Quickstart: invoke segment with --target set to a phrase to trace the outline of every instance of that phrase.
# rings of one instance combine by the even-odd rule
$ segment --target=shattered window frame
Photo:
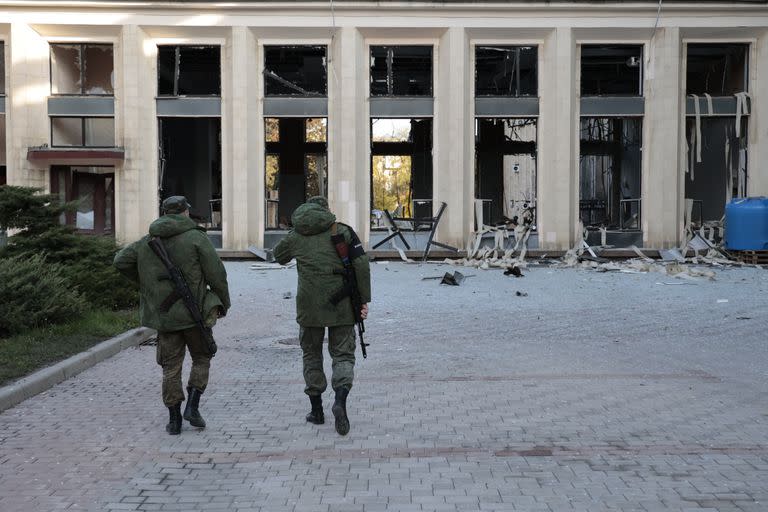
[[[222,78],[221,45],[213,45],[186,44],[188,45],[158,45],[157,70],[157,97],[221,97]],[[184,68],[182,50],[210,52],[217,57],[213,65],[214,69],[208,72],[206,76],[216,78],[205,85],[215,84],[211,88],[205,87],[210,92],[180,92],[180,83],[186,83],[186,78],[182,75]],[[167,71],[164,59],[168,58],[169,49],[173,49],[173,74],[172,79],[162,73]]]
[[[115,136],[115,126],[114,122],[115,118],[111,116],[50,116],[50,133],[51,147],[60,148],[76,147],[81,148],[114,148],[116,143]],[[55,133],[54,124],[54,120],[80,120],[80,144],[57,144],[54,137]],[[90,139],[91,130],[88,129],[88,120],[108,120],[112,122],[112,133],[111,137],[112,145],[89,145],[88,142]]]
[[[264,97],[309,97],[326,98],[328,91],[328,45],[307,45],[263,45],[264,53],[262,73],[264,81]],[[320,60],[322,71],[315,65],[316,59]]]
[[[580,44],[580,84],[579,88],[581,97],[642,97],[644,93],[644,79],[643,58],[645,49],[643,44],[617,44]],[[619,72],[625,68],[632,70],[631,72],[634,76],[625,77]],[[615,73],[609,71],[609,67],[614,67]],[[591,53],[601,53],[604,55],[588,55]],[[624,52],[626,55],[617,55]],[[597,76],[596,73],[604,73]]]
[[[371,45],[369,51],[369,91],[371,97],[432,97],[434,93],[434,45]],[[407,75],[407,69],[397,69],[401,67],[408,68],[409,65],[415,69],[420,69],[421,78],[417,74]],[[384,68],[379,64],[380,59],[384,59]],[[418,55],[418,51],[424,51],[428,55]],[[416,63],[408,63],[409,59]],[[417,62],[421,60],[421,65]],[[408,55],[409,50],[412,54]]]
[[[114,45],[111,43],[79,43],[57,42],[49,42],[49,65],[50,91],[52,96],[81,96],[114,97]],[[79,69],[79,92],[54,92],[55,78],[54,70],[55,62],[54,51],[55,47],[78,47]],[[102,49],[108,49],[112,57],[109,78],[109,83],[110,91],[102,93],[89,92],[87,76],[88,69],[86,51],[87,48]]]
[[[6,96],[6,92],[5,89],[6,85],[5,78],[5,42],[2,40],[0,40],[0,97]]]
[[[748,92],[749,86],[750,43],[742,42],[724,43],[686,42],[685,59],[686,72],[685,83],[686,96],[694,94],[699,95],[708,94],[715,97],[731,96],[740,92]],[[709,88],[709,82],[710,74],[721,73],[720,88]],[[732,58],[736,59],[735,65],[742,68],[740,73],[736,73],[728,61]],[[710,50],[713,54],[706,56],[701,54]],[[702,80],[695,79],[705,77],[701,86]],[[737,80],[742,83],[732,83]],[[691,88],[693,83],[697,88]]]
[[[475,45],[475,97],[536,97],[538,93],[538,45]],[[523,57],[532,61],[532,67],[524,67]],[[502,65],[503,72],[493,75],[492,70]],[[497,85],[497,80],[505,82]],[[504,93],[505,88],[508,92]]]

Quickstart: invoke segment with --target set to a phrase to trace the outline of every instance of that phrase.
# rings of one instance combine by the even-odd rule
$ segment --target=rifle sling
[[[179,300],[181,299],[181,295],[175,288],[163,301],[159,306],[159,310],[163,313],[168,313],[173,305]]]

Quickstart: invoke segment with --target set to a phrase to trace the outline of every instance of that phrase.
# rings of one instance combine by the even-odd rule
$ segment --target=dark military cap
[[[326,209],[329,209],[329,204],[326,198],[322,196],[311,196],[307,201],[307,203],[310,203],[317,204],[322,207]]]
[[[163,201],[162,206],[164,213],[169,214],[179,214],[184,212],[188,210],[191,206],[187,201],[187,199],[183,196],[170,196]]]

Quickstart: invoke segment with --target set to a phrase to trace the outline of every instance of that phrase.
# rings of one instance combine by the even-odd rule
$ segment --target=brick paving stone
[[[765,512],[768,508],[768,349],[765,343],[768,273],[761,269],[718,270],[717,281],[700,281],[694,286],[666,286],[670,279],[658,274],[630,275],[544,267],[529,267],[524,279],[508,279],[498,271],[470,270],[476,276],[455,288],[420,279],[453,269],[438,265],[373,264],[375,300],[366,326],[370,357],[356,363],[357,380],[348,400],[352,432],[345,438],[335,435],[330,408],[332,392],[324,394],[327,423],[317,427],[303,421],[309,404],[302,392],[300,349],[289,341],[297,338],[293,301],[281,299],[284,291],[295,291],[295,270],[252,272],[244,262],[227,263],[235,307],[216,330],[220,349],[213,362],[210,385],[201,402],[208,429],[185,428],[181,436],[171,437],[163,432],[167,414],[160,401],[159,372],[152,347],[127,350],[0,415],[0,512],[72,510],[176,510],[297,512],[520,511]]]

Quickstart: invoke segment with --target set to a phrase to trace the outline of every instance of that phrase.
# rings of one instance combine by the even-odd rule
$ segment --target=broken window
[[[219,46],[158,46],[158,96],[219,96],[221,92],[221,51]]]
[[[475,50],[476,81],[475,92],[476,96],[504,96],[513,97],[537,95],[537,46],[477,46]]]
[[[699,95],[708,94],[714,96],[728,96],[747,91],[748,64],[748,44],[726,44],[720,43],[694,44],[687,44],[686,85],[686,94],[695,94]]]
[[[326,46],[305,46],[264,46],[265,64],[263,73],[265,78],[265,96],[327,96],[327,71]]]
[[[88,118],[84,117],[51,117],[51,147],[115,147],[115,130],[113,117]]]
[[[64,213],[61,220],[63,224],[71,225],[82,231],[98,234],[112,233],[114,225],[114,167],[53,166],[50,173],[51,183],[51,193],[58,196],[63,201],[77,201],[77,211]]]
[[[476,120],[476,147],[475,196],[482,204],[483,218],[477,220],[485,225],[530,224],[535,226],[537,118],[482,118]]]
[[[725,206],[733,198],[746,197],[747,189],[747,153],[748,143],[747,136],[748,118],[744,115],[738,121],[740,125],[737,131],[737,118],[729,116],[721,117],[701,117],[698,131],[695,118],[688,117],[686,125],[686,134],[688,147],[685,183],[685,197],[692,201],[693,210],[689,219],[699,228],[704,222],[720,221],[725,213]]]
[[[580,217],[585,227],[602,227],[615,230],[640,230],[642,118],[632,117],[582,117],[580,124]]]
[[[4,46],[4,42],[0,40],[0,96],[5,96],[5,61],[4,57],[5,55]]]
[[[221,137],[221,122],[219,118],[194,117],[185,118],[159,117],[160,155],[159,169],[160,201],[170,196],[179,195],[185,196],[191,205],[190,217],[207,230],[208,234],[215,246],[221,247],[222,203]]]
[[[328,192],[327,137],[327,118],[265,118],[265,176],[267,229],[288,229],[291,225],[290,220],[294,210],[309,198],[318,195],[326,197]]]
[[[114,91],[114,69],[113,46],[109,44],[65,44],[51,43],[50,48],[51,80],[51,93],[55,95],[113,95]]]
[[[407,217],[424,218],[432,216],[432,119],[394,118],[373,118],[371,122],[371,225],[373,229],[387,227],[383,215],[384,210],[391,212],[396,217]]]
[[[642,96],[642,45],[581,45],[581,96]]]
[[[433,46],[370,46],[370,96],[432,96],[433,60]]]

